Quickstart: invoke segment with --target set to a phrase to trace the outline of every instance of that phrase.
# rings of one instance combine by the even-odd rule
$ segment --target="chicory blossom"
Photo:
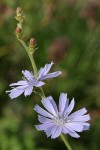
[[[29,72],[28,70],[22,71],[23,76],[24,74],[24,79],[17,82],[18,83],[13,83],[8,86],[12,87],[12,90],[7,91],[5,92],[10,93],[9,95],[11,99],[15,98],[19,96],[24,93],[24,96],[27,96],[31,94],[33,90],[34,87],[40,87],[44,85],[45,84],[42,80],[49,78],[51,78],[59,76],[61,73],[61,71],[58,71],[51,73],[48,74],[48,73],[50,70],[53,64],[53,62],[50,63],[52,64],[46,64],[45,67],[40,69],[38,73],[38,78],[35,77],[33,73]]]
[[[80,137],[77,133],[77,132],[81,132],[85,130],[88,130],[90,125],[87,121],[91,120],[90,119],[90,115],[85,113],[87,112],[86,108],[83,108],[71,114],[70,114],[72,111],[74,107],[75,103],[74,98],[72,100],[69,105],[69,101],[67,97],[67,94],[63,93],[61,93],[59,99],[59,109],[58,109],[56,104],[52,97],[50,96],[42,100],[42,103],[46,109],[47,110],[42,109],[40,106],[36,105],[34,109],[39,115],[38,116],[38,120],[39,120],[41,124],[37,125],[36,124],[36,129],[40,131],[44,131],[46,133],[47,137],[51,136],[52,139],[57,138],[61,133],[68,134],[73,137],[75,138],[79,138]]]
[[[31,94],[33,90],[33,87],[40,87],[45,84],[44,82],[36,80],[36,79],[32,73],[31,73],[27,70],[23,71],[22,72],[24,76],[23,80],[18,81],[17,83],[13,83],[8,86],[11,86],[12,88],[13,89],[5,92],[10,93],[9,95],[11,99],[15,98],[19,96],[23,93],[24,93],[24,96],[27,96]]]

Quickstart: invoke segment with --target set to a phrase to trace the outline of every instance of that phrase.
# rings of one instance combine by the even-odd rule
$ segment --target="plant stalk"
[[[38,78],[38,73],[36,65],[34,59],[32,55],[29,51],[29,49],[25,42],[21,39],[18,39],[21,44],[22,44],[26,51],[28,55],[32,65],[32,67],[34,71],[35,77]],[[42,99],[45,98],[45,95],[43,90],[41,86],[40,88],[41,92],[41,97]]]
[[[62,133],[61,135],[60,135],[62,139],[68,150],[72,150],[71,146],[70,145]]]

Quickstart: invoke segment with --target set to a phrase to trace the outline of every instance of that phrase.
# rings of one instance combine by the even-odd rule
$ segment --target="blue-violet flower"
[[[75,138],[79,138],[80,136],[76,133],[78,132],[82,132],[84,130],[88,130],[90,125],[90,124],[85,121],[90,121],[90,115],[88,114],[84,114],[87,112],[86,108],[83,108],[71,114],[70,114],[74,107],[75,102],[74,99],[74,97],[69,105],[69,102],[67,96],[67,94],[63,93],[61,93],[59,99],[59,108],[58,110],[55,102],[51,96],[48,97],[43,99],[42,102],[42,103],[47,110],[42,109],[40,106],[36,105],[34,109],[39,115],[38,114],[38,119],[41,123],[40,125],[36,125],[36,129],[40,131],[44,131],[46,133],[47,137],[51,136],[52,139],[59,137],[61,133],[68,134],[73,137]]]
[[[17,83],[13,83],[8,86],[10,86],[14,89],[5,92],[10,93],[9,95],[11,99],[15,98],[19,96],[23,93],[24,93],[24,96],[27,96],[31,94],[33,90],[33,87],[40,87],[45,84],[44,82],[36,80],[36,79],[32,73],[31,73],[27,70],[23,71],[22,72],[24,76],[23,80],[18,81]]]
[[[53,62],[49,63],[51,64],[46,64],[45,67],[40,69],[38,73],[38,77],[37,80],[33,73],[29,72],[28,70],[22,71],[22,72],[24,76],[23,80],[18,81],[17,83],[13,83],[8,86],[12,87],[12,90],[7,91],[5,92],[10,93],[9,95],[11,99],[15,98],[19,96],[24,93],[25,96],[27,96],[31,94],[33,90],[34,87],[40,87],[44,85],[45,83],[41,81],[48,78],[51,78],[59,76],[61,73],[61,71],[57,71],[49,74],[48,73],[51,68],[53,64]]]

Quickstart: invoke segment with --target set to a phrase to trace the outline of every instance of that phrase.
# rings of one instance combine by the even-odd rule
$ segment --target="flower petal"
[[[61,73],[61,71],[57,71],[55,72],[41,76],[41,80],[44,80],[49,78],[53,78],[59,76]]]
[[[52,118],[54,118],[54,116],[49,113],[40,107],[41,106],[36,105],[34,109],[34,110],[40,114],[41,115],[45,117]]]
[[[43,69],[45,74],[47,74],[50,70],[52,66],[54,63],[52,61],[50,64],[46,64]]]
[[[38,72],[38,77],[40,75],[41,77],[41,73],[42,75],[44,71],[43,68],[42,66]]]
[[[39,78],[38,76],[38,80],[42,80],[42,77],[48,73],[54,63],[52,62],[49,64],[47,64],[43,67],[45,68],[40,68],[39,73],[38,71]]]
[[[53,128],[54,130],[55,125],[52,125],[52,126],[46,129],[45,132],[48,138],[52,133]]]
[[[24,90],[28,87],[28,83],[27,85],[24,85],[16,87],[16,89],[20,90]]]
[[[27,70],[23,70],[22,72],[27,79],[30,80],[34,77],[32,73]]]
[[[38,87],[40,87],[44,85],[45,83],[41,81],[37,81],[35,86]]]
[[[69,130],[64,126],[62,126],[62,133],[67,134],[69,133]]]
[[[10,96],[11,99],[13,99],[21,95],[24,91],[25,90],[20,90],[16,88],[13,89],[9,91],[7,91],[7,93],[10,92],[9,96]]]
[[[90,126],[90,124],[86,125],[84,125],[83,128],[83,130],[89,130]]]
[[[51,102],[50,103],[50,98],[53,102],[53,98],[50,96],[51,97],[44,98],[42,101],[42,103],[47,110],[52,114],[55,116],[57,116],[57,114]]]
[[[79,122],[77,123],[83,126],[83,130],[89,130],[90,124],[86,122]]]
[[[91,120],[90,119],[90,115],[88,113],[87,115],[79,116],[74,117],[72,120],[73,121],[81,122],[80,121],[82,122]]]
[[[25,90],[24,95],[27,96],[31,94],[33,90],[33,86],[28,86]]]
[[[86,122],[76,122],[79,124],[83,126],[83,130],[88,130],[90,126],[90,124]]]
[[[62,132],[66,134],[70,134],[69,135],[75,138],[79,138],[80,136],[71,128],[65,125],[64,125],[62,129],[63,129]]]
[[[40,131],[44,130],[44,131],[54,125],[53,123],[43,123],[45,124],[35,125],[35,126],[38,131]]]
[[[38,120],[42,123],[48,123],[52,122],[52,120],[47,118],[40,115],[38,115]]]
[[[83,115],[87,112],[86,108],[82,108],[84,109],[81,109],[75,112],[70,115],[69,114],[69,119],[73,118],[77,116],[82,116]]]
[[[58,111],[57,106],[53,98],[52,97],[51,95],[50,98],[51,99],[48,99],[52,105],[56,113],[58,114]]]
[[[73,132],[69,132],[68,134],[73,137],[75,138],[79,138],[80,137],[74,130]]]
[[[74,98],[73,98],[70,104],[64,113],[65,116],[69,115],[72,110],[73,110],[74,106],[75,103]]]
[[[70,128],[75,131],[80,132],[84,131],[83,130],[83,126],[82,125],[75,122],[71,122],[73,123],[66,123],[66,127]]]
[[[63,113],[65,108],[66,108],[67,110],[68,104],[67,94],[63,93],[61,93],[59,99],[59,112],[62,113]]]
[[[16,86],[20,85],[18,86],[23,85],[27,85],[27,81],[22,80],[20,81],[16,82],[18,83],[13,83],[8,86]]]
[[[55,126],[52,130],[52,134],[51,138],[54,139],[58,137],[61,133],[61,127],[57,126]]]

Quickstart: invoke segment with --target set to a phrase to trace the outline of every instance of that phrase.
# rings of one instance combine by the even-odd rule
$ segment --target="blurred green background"
[[[47,96],[52,95],[58,104],[58,99],[60,92],[67,92],[70,99],[75,96],[76,103],[74,111],[80,108],[85,107],[88,109],[91,116],[91,126],[89,131],[86,131],[80,134],[82,138],[78,139],[75,139],[68,136],[68,139],[74,150],[100,150],[100,2],[97,0],[39,0],[23,0],[19,1],[15,0],[0,0],[0,150],[59,150],[57,149],[65,150],[66,148],[61,139],[59,138],[52,140],[46,137],[45,133],[41,132],[37,132],[33,125],[38,124],[37,115],[34,111],[33,108],[36,103],[40,104],[40,98],[33,94],[30,96],[25,98],[23,95],[13,100],[11,100],[5,92],[5,91],[10,89],[9,86],[10,83],[16,82],[22,78],[22,74],[21,71],[26,69],[31,71],[32,69],[29,59],[25,51],[16,38],[15,35],[16,22],[14,18],[15,14],[16,7],[20,6],[23,8],[25,16],[24,28],[24,32],[28,43],[29,39],[32,37],[36,38],[38,50],[35,53],[35,59],[38,69],[45,64],[50,62],[53,60],[55,63],[54,67],[51,71],[60,70],[64,73],[60,77],[53,79],[47,80],[46,83],[47,83],[43,88]]]

